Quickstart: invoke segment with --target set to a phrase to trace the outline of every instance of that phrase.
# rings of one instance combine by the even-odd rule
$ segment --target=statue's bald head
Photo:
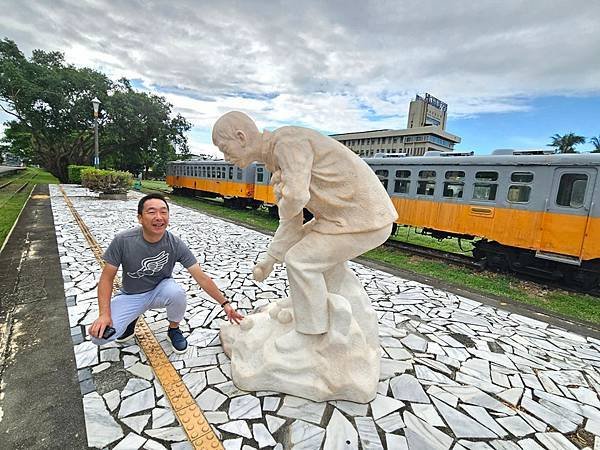
[[[212,134],[213,144],[218,145],[218,141],[228,139],[236,139],[237,131],[242,131],[247,138],[252,138],[260,133],[253,120],[247,115],[238,111],[231,111],[220,117],[214,124]]]

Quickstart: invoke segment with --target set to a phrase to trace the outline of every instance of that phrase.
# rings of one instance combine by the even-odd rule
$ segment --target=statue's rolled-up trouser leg
[[[374,231],[359,233],[337,234],[324,234],[312,231],[307,234],[286,253],[285,258],[286,268],[290,284],[290,294],[293,304],[294,315],[297,331],[306,334],[319,334],[327,332],[329,328],[327,304],[328,286],[326,276],[331,279],[330,285],[340,284],[337,288],[339,294],[344,296],[341,290],[345,280],[351,284],[343,287],[352,298],[357,296],[360,302],[368,302],[368,297],[364,294],[364,290],[356,278],[343,263],[383,243],[389,236],[391,229],[390,225]],[[365,295],[361,301],[361,295]]]

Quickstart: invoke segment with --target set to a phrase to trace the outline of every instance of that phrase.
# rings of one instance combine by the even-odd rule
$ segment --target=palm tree
[[[594,153],[600,153],[600,136],[596,137],[593,137],[588,141],[593,144],[594,148],[595,149],[591,152]]]
[[[556,147],[556,153],[576,153],[574,146],[585,143],[585,137],[577,135],[571,132],[562,136],[558,134],[551,136],[552,142],[546,146]]]

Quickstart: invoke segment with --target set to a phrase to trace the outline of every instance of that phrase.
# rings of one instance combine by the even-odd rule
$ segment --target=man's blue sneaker
[[[134,337],[135,333],[135,328],[138,318],[137,318],[129,324],[126,329],[124,333],[116,339],[115,338],[115,342],[119,343],[123,343]]]
[[[172,345],[174,352],[178,354],[182,354],[186,352],[188,345],[187,341],[182,332],[179,328],[168,328],[168,336]]]

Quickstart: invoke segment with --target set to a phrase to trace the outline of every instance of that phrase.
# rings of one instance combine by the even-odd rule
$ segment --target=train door
[[[546,204],[541,233],[541,251],[537,256],[542,258],[550,256],[544,254],[544,251],[567,256],[561,262],[580,265],[580,259],[592,205],[593,192],[598,169],[590,167],[574,167],[555,168],[552,182],[552,186],[549,196],[546,200]]]

